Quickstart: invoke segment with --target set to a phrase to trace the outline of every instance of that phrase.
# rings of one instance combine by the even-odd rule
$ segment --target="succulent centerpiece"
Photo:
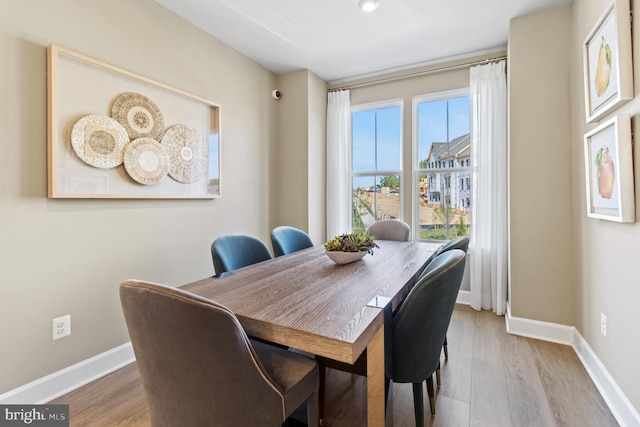
[[[337,236],[325,243],[326,255],[338,264],[347,264],[362,259],[368,253],[373,254],[373,249],[379,247],[375,242],[373,236],[365,232],[359,232],[355,233],[345,233]]]

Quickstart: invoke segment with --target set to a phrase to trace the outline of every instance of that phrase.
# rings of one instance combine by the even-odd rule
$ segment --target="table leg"
[[[367,405],[368,427],[384,427],[385,423],[385,381],[384,358],[384,328],[381,327],[367,346]]]

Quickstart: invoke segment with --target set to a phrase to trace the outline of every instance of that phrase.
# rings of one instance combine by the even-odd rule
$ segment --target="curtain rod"
[[[453,65],[436,68],[422,71],[418,71],[410,73],[395,76],[385,77],[360,83],[350,84],[327,90],[330,92],[363,87],[394,81],[400,80],[448,71],[480,65],[507,59],[506,55],[500,56]]]

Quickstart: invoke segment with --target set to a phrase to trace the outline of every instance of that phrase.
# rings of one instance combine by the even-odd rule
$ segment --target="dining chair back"
[[[225,273],[272,258],[268,248],[261,240],[252,236],[244,235],[228,235],[216,238],[211,246],[211,250],[214,268],[216,276],[220,277]]]
[[[431,413],[435,415],[435,396],[432,375],[439,366],[442,346],[452,315],[464,271],[464,251],[453,249],[437,256],[430,265],[427,274],[423,275],[409,293],[402,304],[393,316],[392,325],[388,328],[390,335],[390,348],[385,350],[385,357],[389,362],[385,364],[387,377],[397,383],[413,383],[416,426],[424,426],[424,412],[422,404],[422,383],[426,380],[430,401]]]
[[[452,315],[464,271],[464,251],[453,249],[439,255],[429,264],[429,271],[420,277],[398,309],[393,314],[389,306],[384,308],[385,354],[385,374],[387,379],[399,383],[413,383],[416,426],[424,426],[424,417],[422,383],[426,380],[430,399],[431,413],[435,415],[435,394],[433,386],[433,374],[439,367],[442,344]],[[352,365],[322,357],[316,357],[320,365],[320,419],[324,417],[325,410],[326,368],[331,368],[363,376],[367,374],[366,350]]]
[[[405,241],[409,241],[411,230],[409,224],[397,219],[384,220],[376,221],[367,228],[367,233],[371,234],[376,239],[382,240]]]
[[[452,249],[459,249],[466,253],[468,252],[468,249],[470,240],[468,236],[460,236],[450,240],[446,243],[440,248],[439,253],[442,253]]]
[[[120,285],[120,299],[146,397],[152,426],[244,426],[248,427],[265,426],[279,427],[293,411],[306,402],[309,426],[318,426],[317,409],[318,369],[315,361],[299,354],[250,340],[233,312],[218,303],[179,289],[152,283],[129,280]]]
[[[271,239],[275,257],[277,257],[291,253],[314,246],[313,242],[308,234],[301,230],[290,226],[280,226],[273,229],[271,233]]]
[[[439,248],[436,252],[434,258],[438,255],[453,249],[457,249],[462,250],[467,255],[470,240],[468,236],[459,236],[449,241]],[[445,360],[448,360],[449,355],[448,348],[448,339],[446,334],[443,345]],[[438,387],[440,384],[440,373],[438,369],[437,373],[437,377]],[[422,275],[426,274],[429,270],[428,265],[423,272]]]

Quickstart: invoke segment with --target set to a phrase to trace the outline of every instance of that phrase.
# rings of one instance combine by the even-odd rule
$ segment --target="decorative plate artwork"
[[[115,120],[107,116],[99,115],[86,115],[73,125],[71,136],[71,141],[72,147],[78,157],[88,164],[95,167],[104,169],[116,167],[123,163],[124,150],[129,141],[129,136],[123,126]]]
[[[153,138],[159,142],[164,130],[164,120],[161,112],[153,101],[139,93],[127,92],[118,96],[114,102],[112,108],[112,117],[120,123],[127,131],[131,140],[143,137]]]
[[[163,180],[168,174],[169,162],[169,158],[166,151],[159,142],[151,138],[144,137],[133,140],[127,147],[124,154],[124,163],[125,169],[132,179],[141,184],[148,185],[156,184]]]
[[[183,124],[180,124],[169,127],[166,131],[161,141],[162,146],[165,147],[170,159],[169,174],[175,180],[182,183],[191,183],[196,181],[204,175],[207,170],[208,154],[208,148],[203,137],[196,129]]]

